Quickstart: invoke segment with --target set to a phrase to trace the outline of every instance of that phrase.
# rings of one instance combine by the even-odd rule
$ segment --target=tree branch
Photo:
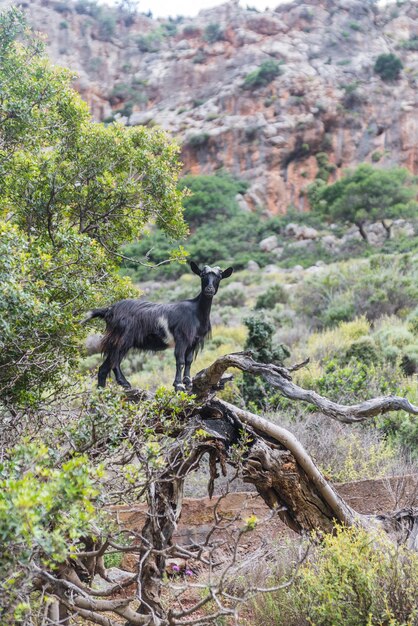
[[[220,357],[210,366],[196,375],[193,381],[193,392],[201,399],[208,397],[217,385],[228,368],[234,367],[243,371],[262,376],[270,384],[279,389],[284,396],[292,400],[305,402],[316,406],[323,414],[343,423],[352,423],[364,421],[372,417],[392,411],[403,410],[414,415],[418,415],[418,407],[412,404],[405,398],[394,396],[388,396],[371,399],[356,405],[342,405],[334,402],[318,394],[312,390],[305,390],[292,382],[289,369],[271,364],[258,363],[253,360],[249,352],[239,352]]]

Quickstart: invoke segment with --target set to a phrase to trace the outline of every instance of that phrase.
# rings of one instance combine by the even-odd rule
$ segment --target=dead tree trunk
[[[169,460],[167,470],[161,485],[155,485],[149,499],[150,514],[143,530],[143,545],[141,554],[139,582],[141,605],[140,612],[151,617],[151,624],[163,624],[167,618],[161,602],[160,583],[164,570],[164,551],[170,544],[181,510],[182,486],[185,477],[192,467],[196,466],[204,453],[210,451],[212,458],[233,463],[227,454],[230,446],[240,440],[243,430],[251,435],[242,462],[244,480],[253,484],[268,506],[291,528],[300,534],[317,529],[324,532],[332,532],[336,521],[348,526],[357,525],[368,530],[379,527],[385,530],[394,541],[406,543],[411,549],[418,550],[418,510],[407,509],[391,514],[377,516],[361,515],[351,508],[325,478],[301,444],[292,433],[259,416],[237,407],[216,397],[216,393],[231,377],[224,374],[230,366],[255,375],[261,375],[287,398],[312,404],[328,417],[347,423],[362,421],[385,412],[403,410],[418,416],[418,407],[412,405],[407,399],[394,396],[376,398],[351,406],[338,405],[312,391],[299,388],[291,379],[291,372],[302,365],[290,369],[255,362],[248,352],[225,355],[195,376],[192,391],[197,397],[195,410],[191,413],[189,427],[206,431],[208,438],[204,443],[195,442],[189,456]],[[215,475],[212,462],[212,484]],[[174,620],[170,624],[181,623]]]

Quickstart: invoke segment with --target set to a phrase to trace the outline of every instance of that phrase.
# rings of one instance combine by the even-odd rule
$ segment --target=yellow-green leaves
[[[87,532],[94,517],[94,502],[98,494],[95,482],[100,476],[100,470],[93,470],[89,465],[86,456],[75,456],[64,464],[61,468],[54,465],[54,454],[41,442],[30,443],[25,441],[8,455],[8,459],[0,464],[0,544],[7,547],[2,551],[2,563],[0,570],[7,570],[15,562],[21,565],[35,559],[46,564],[62,561],[66,559],[70,544]]]

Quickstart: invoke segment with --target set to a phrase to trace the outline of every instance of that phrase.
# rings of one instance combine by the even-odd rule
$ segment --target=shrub
[[[418,593],[415,581],[418,574],[418,558],[415,552],[395,545],[384,533],[371,534],[365,530],[353,527],[347,528],[337,525],[334,533],[325,535],[318,547],[317,540],[308,560],[299,570],[294,585],[275,592],[257,597],[253,602],[254,618],[252,624],[267,626],[304,626],[308,624],[315,626],[378,626],[385,624],[392,626],[411,626],[416,623]],[[287,579],[284,575],[276,582],[283,583]]]
[[[223,217],[231,217],[237,214],[239,208],[236,199],[236,195],[245,192],[247,188],[247,184],[226,174],[219,174],[217,175],[186,176],[181,180],[179,185],[181,189],[187,188],[191,191],[191,195],[185,198],[184,202],[185,212],[185,220],[193,227],[197,227],[208,221],[212,220],[219,215]]]
[[[329,163],[329,159],[328,155],[324,152],[320,152],[315,155],[318,167],[318,170],[316,175],[316,179],[319,179],[327,182],[331,173],[335,171],[336,167],[334,164]]]
[[[346,350],[344,359],[348,363],[351,359],[366,364],[377,364],[380,360],[376,344],[372,338],[365,336],[353,342],[350,347]]]
[[[116,25],[116,21],[114,15],[108,13],[99,16],[98,20],[99,24],[99,38],[105,41],[110,41],[115,31]]]
[[[379,151],[372,152],[371,159],[373,163],[379,162],[384,155],[383,153]]]
[[[245,346],[245,350],[250,350],[255,360],[262,363],[269,363],[282,364],[284,360],[290,356],[289,349],[284,344],[274,345],[273,341],[274,327],[272,323],[262,315],[255,315],[245,319],[244,323],[248,330],[248,337]],[[268,384],[260,378],[256,378],[250,374],[244,372],[242,382],[242,393],[244,400],[248,403],[250,407],[260,408],[264,408],[274,402],[274,397]]]
[[[144,35],[140,35],[136,38],[136,42],[139,50],[142,52],[147,52],[151,53],[156,52],[160,49],[162,37],[160,31],[155,30],[151,32]]]
[[[282,62],[279,63],[273,60],[267,60],[260,65],[257,69],[247,75],[243,84],[244,89],[255,89],[266,85],[273,81],[278,76],[282,73],[281,66]]]
[[[417,51],[418,49],[418,35],[413,35],[410,39],[406,41],[401,44],[401,47],[408,50],[412,50]]]
[[[188,140],[188,145],[194,148],[202,148],[202,147],[207,145],[209,138],[210,137],[208,133],[201,133],[190,136]]]
[[[275,284],[267,289],[265,292],[258,297],[254,308],[257,310],[260,309],[273,309],[277,303],[286,303],[288,299],[287,293],[281,284]]]
[[[221,291],[218,299],[221,304],[234,307],[241,307],[245,305],[245,293],[243,289],[239,287],[232,287],[230,288],[226,288]]]
[[[401,60],[395,55],[392,53],[387,54],[381,54],[376,60],[374,67],[374,71],[385,81],[393,81],[399,78],[400,73],[403,67]]]
[[[210,23],[205,27],[203,36],[206,41],[210,43],[214,43],[214,42],[222,40],[224,37],[224,33],[219,23]]]
[[[297,586],[298,608],[306,611],[305,615],[310,622],[319,626],[333,626],[340,624],[346,626],[389,623],[400,626],[415,621],[418,599],[418,591],[413,582],[418,574],[418,558],[416,554],[392,543],[386,535],[376,534],[373,538],[365,530],[353,528],[347,529],[337,525],[335,535],[326,535],[314,559],[301,568],[300,577]]]
[[[90,16],[96,18],[100,15],[102,8],[97,4],[96,0],[77,0],[75,7],[76,12],[80,14],[85,14]]]
[[[308,276],[295,291],[295,308],[308,319],[311,326],[318,328],[334,325],[340,321],[363,315],[372,321],[386,315],[406,316],[408,312],[413,309],[418,298],[418,262],[408,255],[377,255],[366,259],[341,263],[319,276]]]

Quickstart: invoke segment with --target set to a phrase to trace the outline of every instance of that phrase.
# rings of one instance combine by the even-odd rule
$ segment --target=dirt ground
[[[258,530],[248,535],[248,549],[252,544],[257,545],[260,539],[296,536],[277,516],[273,514],[257,494],[249,492],[236,492],[227,495],[219,500],[219,496],[214,496],[212,500],[208,498],[184,498],[181,518],[173,541],[180,545],[203,542],[214,523],[214,507],[217,506],[217,512],[223,520],[221,525],[238,528],[243,526],[248,518],[254,515],[263,522]],[[337,490],[350,506],[360,513],[367,514],[384,513],[408,506],[418,506],[418,474],[377,480],[364,480],[336,485]],[[115,507],[113,511],[120,525],[126,529],[140,533],[145,520],[145,509],[143,505],[128,505]],[[129,560],[125,556],[124,565],[129,566]]]

